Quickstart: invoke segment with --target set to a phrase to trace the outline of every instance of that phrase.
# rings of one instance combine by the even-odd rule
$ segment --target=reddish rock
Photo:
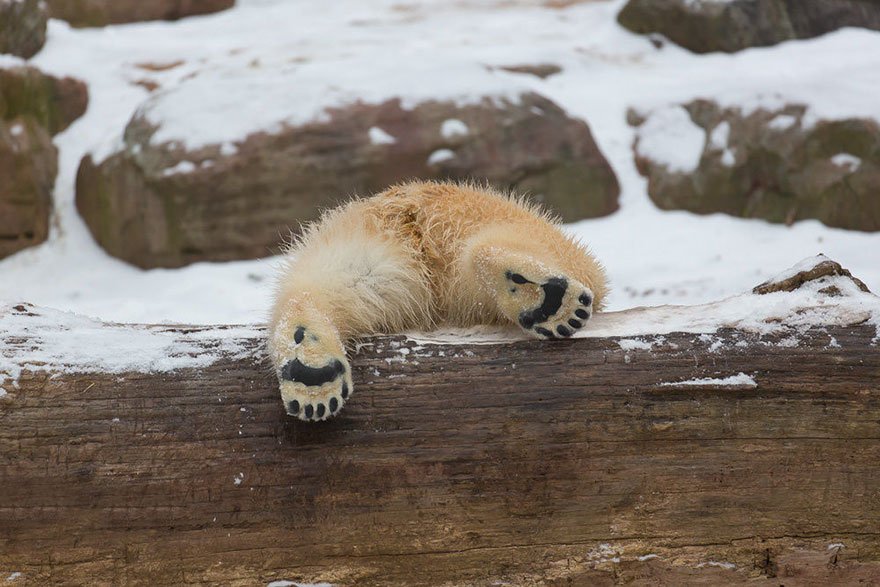
[[[0,119],[10,120],[22,116],[32,118],[46,128],[53,135],[65,129],[75,120],[85,113],[88,102],[88,94],[87,87],[83,82],[69,77],[59,78],[44,73],[34,67],[24,66],[5,69],[0,69]]]
[[[25,58],[29,58],[38,52],[43,46],[46,40],[47,18],[45,7],[40,0],[0,0],[0,54],[11,54]]]
[[[99,26],[132,22],[155,20],[175,20],[188,16],[207,14],[224,10],[233,6],[236,0],[46,0],[51,17],[65,20],[78,27]]]
[[[702,214],[720,212],[741,217],[766,219],[772,222],[789,223],[804,219],[817,219],[829,226],[866,231],[880,231],[880,124],[870,119],[814,120],[803,105],[792,104],[782,108],[744,112],[737,108],[723,108],[710,101],[698,100],[684,106],[693,124],[706,135],[693,170],[676,169],[644,149],[646,124],[653,114],[644,117],[631,114],[630,121],[640,126],[635,146],[637,168],[647,178],[650,198],[662,209],[683,209]]]
[[[48,234],[52,190],[57,172],[57,151],[48,132],[32,118],[24,117],[9,122],[0,120],[0,259],[22,249],[44,241]]]
[[[276,134],[258,133],[243,138],[232,151],[217,144],[190,151],[173,142],[153,146],[149,139],[158,130],[140,115],[132,120],[125,132],[125,150],[99,163],[86,156],[81,164],[77,180],[77,207],[97,240],[109,253],[142,267],[174,267],[197,261],[255,258],[277,253],[282,240],[301,223],[315,219],[321,211],[354,194],[369,195],[404,179],[475,179],[529,193],[568,220],[606,215],[617,209],[618,184],[613,172],[595,144],[585,122],[571,118],[552,102],[535,94],[526,94],[516,103],[487,98],[474,104],[460,106],[450,102],[426,102],[405,110],[398,99],[329,110],[325,120],[286,128]]]

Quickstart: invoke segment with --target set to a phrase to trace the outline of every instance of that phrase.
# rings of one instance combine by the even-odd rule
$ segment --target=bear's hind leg
[[[483,288],[490,292],[499,312],[531,335],[541,338],[569,337],[582,328],[593,314],[595,297],[593,289],[575,277],[575,273],[590,272],[594,262],[584,251],[575,250],[573,259],[560,260],[557,256],[541,250],[542,240],[521,236],[521,232],[513,231],[517,238],[510,238],[508,230],[493,231],[489,230],[470,243],[464,256],[468,271]],[[595,264],[596,277],[604,278],[599,267]],[[573,272],[572,265],[578,265],[583,271]]]
[[[279,382],[282,399],[288,414],[303,420],[324,420],[338,413],[353,391],[351,369],[345,353],[345,342],[354,337],[379,332],[397,331],[426,324],[429,314],[431,291],[419,264],[412,254],[397,244],[375,234],[350,215],[320,227],[292,250],[281,276],[269,331],[269,350]]]

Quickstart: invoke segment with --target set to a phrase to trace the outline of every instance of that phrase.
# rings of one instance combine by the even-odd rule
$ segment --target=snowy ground
[[[880,116],[880,33],[849,29],[819,38],[728,55],[694,55],[668,44],[658,51],[644,38],[628,33],[614,22],[623,0],[579,3],[564,9],[545,8],[540,1],[461,1],[339,0],[330,3],[283,0],[240,0],[235,10],[173,23],[152,23],[80,30],[52,20],[47,45],[31,62],[51,73],[76,76],[88,82],[92,98],[87,114],[55,139],[61,151],[54,225],[49,242],[0,261],[0,303],[23,301],[113,321],[134,322],[242,323],[261,321],[267,312],[275,260],[193,265],[184,269],[141,271],[108,256],[94,242],[74,209],[74,177],[82,155],[111,153],[130,115],[149,95],[136,81],[149,80],[181,95],[179,111],[162,113],[178,136],[196,141],[316,115],[321,104],[389,96],[447,95],[472,86],[474,92],[514,83],[537,90],[586,120],[622,183],[621,210],[613,216],[569,225],[606,264],[613,283],[610,309],[666,304],[698,304],[738,294],[805,257],[822,252],[848,268],[874,291],[880,293],[880,235],[830,229],[813,220],[786,227],[758,221],[657,211],[646,195],[646,183],[636,172],[631,151],[633,135],[624,118],[627,107],[645,110],[702,96],[746,107],[790,101],[807,103],[815,117]],[[555,62],[564,72],[546,79],[491,70],[484,66]],[[164,71],[150,71],[141,65],[180,62],[184,63]]]

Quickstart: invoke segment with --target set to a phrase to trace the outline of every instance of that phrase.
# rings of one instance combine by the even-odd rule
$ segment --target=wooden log
[[[880,583],[880,350],[874,325],[802,328],[794,345],[790,335],[763,336],[729,328],[707,335],[675,333],[635,340],[608,337],[484,344],[437,344],[396,336],[366,339],[352,358],[356,393],[340,416],[326,423],[308,424],[286,417],[257,332],[244,336],[220,327],[152,327],[151,332],[176,333],[198,343],[189,351],[193,359],[229,344],[248,352],[163,374],[27,367],[0,400],[0,571],[22,584],[265,584],[280,580],[356,585],[499,585],[706,584],[811,585]],[[32,340],[0,335],[0,350],[27,349]]]
[[[795,348],[729,331],[707,341],[694,334],[668,335],[648,349],[624,349],[615,338],[459,346],[417,344],[400,337],[375,338],[361,347],[354,360],[358,394],[339,418],[323,424],[304,424],[284,416],[271,373],[250,359],[237,359],[161,375],[135,373],[23,374],[19,388],[0,402],[0,566],[35,583],[169,584],[194,583],[251,584],[285,578],[351,584],[484,584],[503,579],[515,584],[660,578],[731,581],[763,575],[826,581],[846,577],[880,579],[880,351],[871,345],[873,327],[809,331]],[[675,381],[723,376],[747,372],[757,385],[675,385]],[[717,353],[719,339],[730,352]]]

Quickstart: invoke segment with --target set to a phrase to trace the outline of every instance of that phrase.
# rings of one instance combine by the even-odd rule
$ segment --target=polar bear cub
[[[370,198],[355,200],[328,212],[308,227],[287,252],[279,279],[269,327],[269,349],[287,413],[307,421],[322,421],[338,413],[354,391],[350,369],[344,342],[361,335],[448,326],[513,323],[534,337],[545,339],[570,336],[584,326],[594,311],[601,309],[607,291],[605,271],[585,247],[564,234],[549,216],[525,200],[472,185],[428,182],[414,182],[396,186]]]

